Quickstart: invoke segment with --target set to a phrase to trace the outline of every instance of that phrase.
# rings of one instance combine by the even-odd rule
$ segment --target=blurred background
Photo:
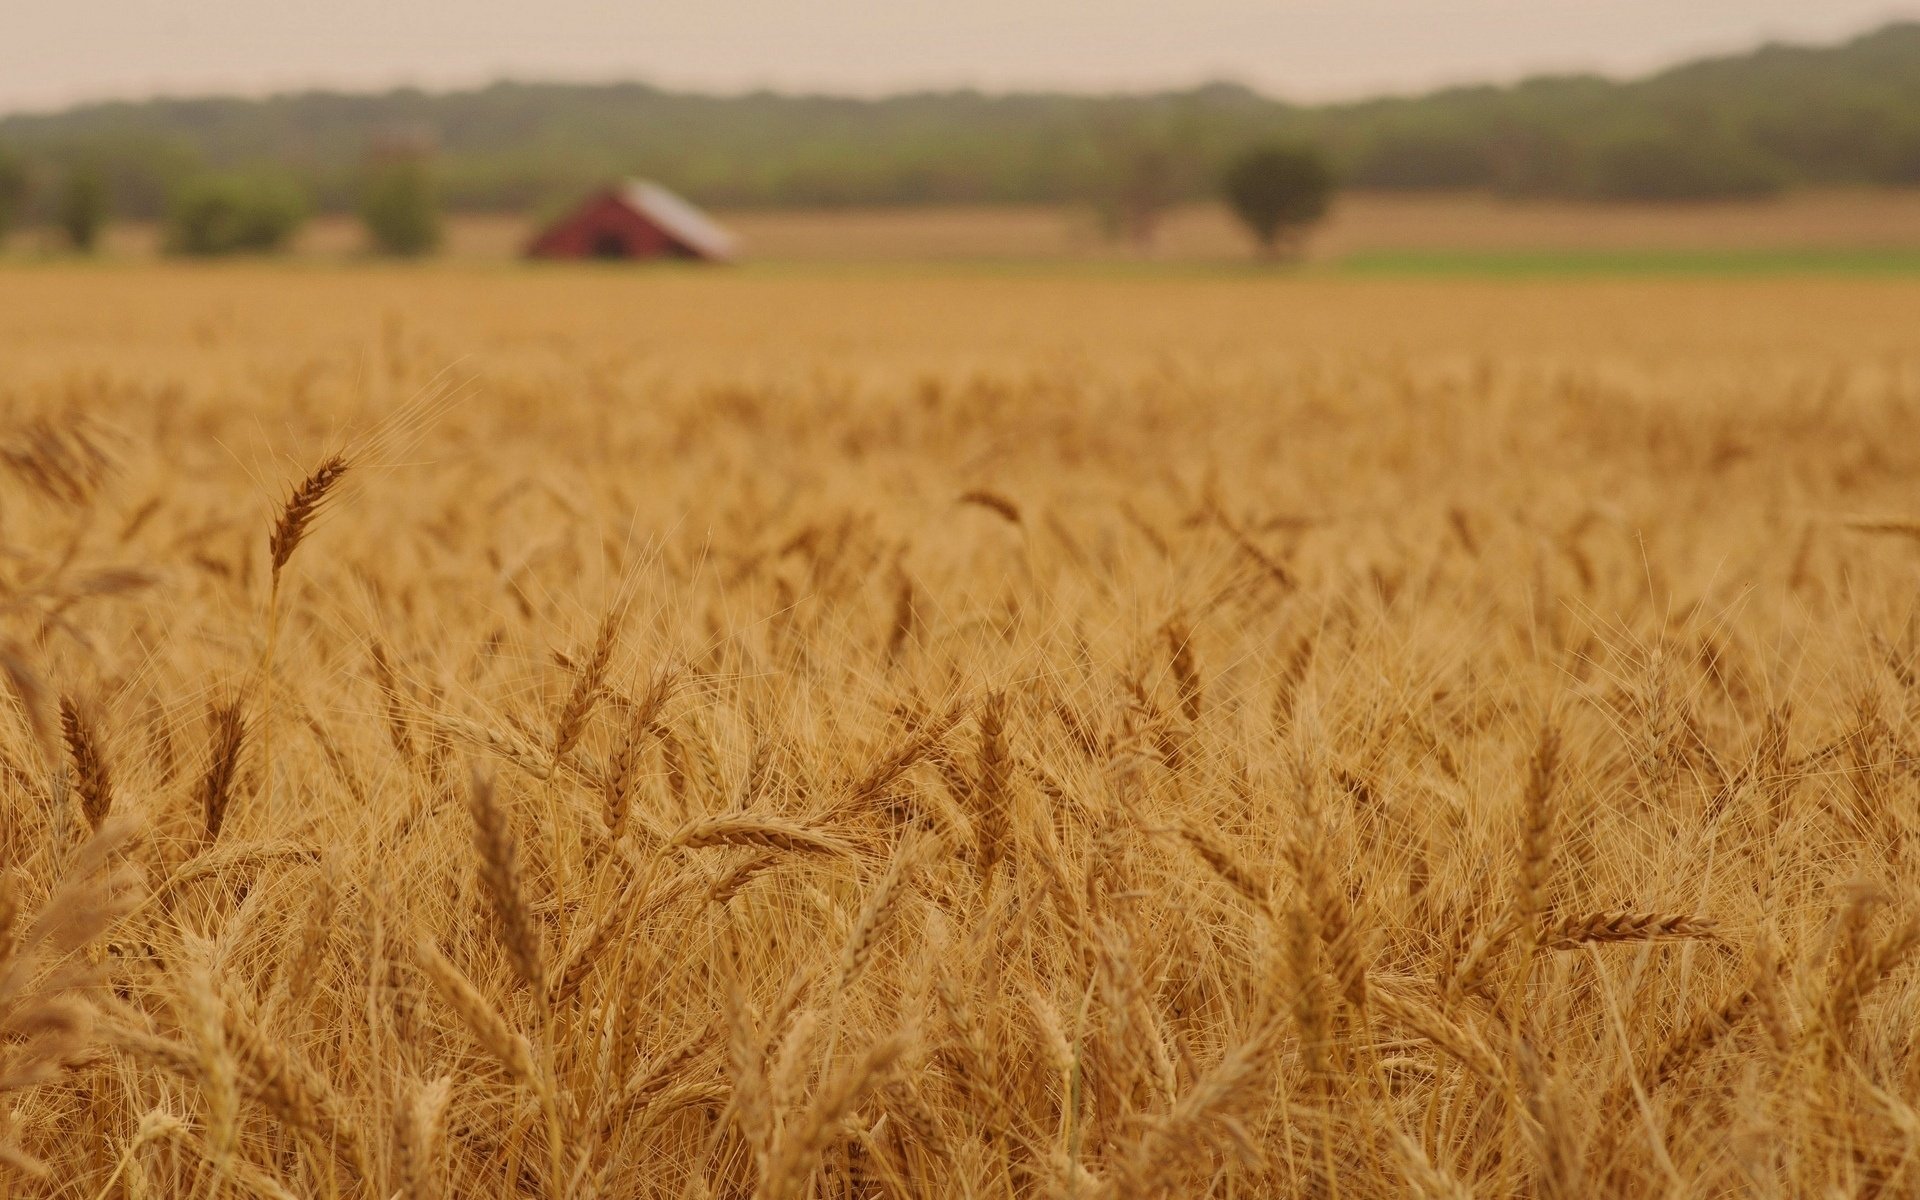
[[[542,230],[606,220],[582,207],[644,178],[727,231],[741,261],[1265,263],[1345,270],[1557,269],[1587,261],[1629,267],[1696,261],[1736,267],[1819,261],[1866,270],[1920,270],[1920,6],[1720,0],[1684,4],[1373,0],[1344,3],[1202,0],[1186,5],[997,0],[967,5],[612,3],[572,0],[534,6],[479,0],[285,6],[112,0],[11,13],[0,60],[0,251],[11,259],[252,255],[516,259]],[[581,256],[650,257],[587,231],[576,239]],[[705,257],[667,235],[668,257]]]

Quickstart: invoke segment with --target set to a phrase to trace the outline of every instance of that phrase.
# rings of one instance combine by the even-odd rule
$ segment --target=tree
[[[434,250],[441,242],[442,228],[437,192],[429,163],[419,154],[387,156],[370,167],[360,198],[359,213],[373,247],[378,253],[397,256],[418,256]]]
[[[271,252],[283,249],[306,217],[306,203],[296,185],[275,176],[212,175],[192,180],[177,191],[169,213],[168,248],[176,253],[197,256]]]
[[[77,252],[90,253],[95,247],[101,229],[105,223],[108,205],[105,180],[97,170],[89,167],[76,167],[67,173],[58,200],[56,216],[58,223],[70,246]]]
[[[1162,113],[1123,111],[1104,115],[1096,128],[1097,164],[1093,180],[1093,197],[1103,230],[1110,239],[1127,241],[1139,252],[1149,249],[1162,218],[1175,202],[1192,191],[1185,184],[1194,174],[1190,147],[1182,141],[1177,124]]]
[[[1108,197],[1107,225],[1110,230],[1122,236],[1137,249],[1144,250],[1150,247],[1162,218],[1175,197],[1174,163],[1171,154],[1162,146],[1142,146],[1136,148],[1116,165]]]
[[[1271,255],[1284,245],[1291,245],[1328,211],[1334,182],[1330,167],[1316,151],[1300,147],[1270,146],[1251,151],[1233,163],[1225,175],[1224,190],[1230,205],[1258,242],[1264,255]]]
[[[0,240],[3,240],[24,207],[27,196],[28,180],[25,164],[17,156],[0,146]]]

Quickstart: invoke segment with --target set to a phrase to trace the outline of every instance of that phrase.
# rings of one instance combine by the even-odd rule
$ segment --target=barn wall
[[[528,251],[531,256],[547,258],[594,258],[596,244],[603,235],[615,234],[625,243],[629,257],[638,258],[684,257],[687,251],[657,226],[610,194],[601,194],[544,232]]]

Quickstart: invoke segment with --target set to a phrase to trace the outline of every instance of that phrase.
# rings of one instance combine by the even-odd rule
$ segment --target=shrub
[[[306,218],[306,201],[293,183],[276,177],[219,175],[202,177],[188,183],[175,194],[168,220],[168,248],[175,253],[197,256],[212,256],[237,253],[267,253],[283,249]]]
[[[95,247],[107,215],[107,190],[103,176],[91,168],[81,167],[70,171],[63,183],[58,202],[56,215],[58,224],[70,246],[79,253],[90,253]]]
[[[437,192],[429,163],[418,156],[410,156],[377,163],[368,173],[360,198],[359,213],[374,251],[385,255],[414,256],[428,253],[438,247],[443,232]]]

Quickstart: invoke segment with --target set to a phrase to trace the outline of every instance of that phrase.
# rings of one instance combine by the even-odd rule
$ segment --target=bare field
[[[1920,192],[1813,192],[1772,201],[1645,206],[1543,201],[1515,201],[1475,195],[1403,196],[1358,193],[1340,196],[1332,215],[1310,242],[1309,258],[1327,262],[1366,252],[1411,250],[1502,251],[1871,249],[1920,246]],[[1091,215],[1069,209],[970,209],[730,214],[753,254],[774,260],[889,259],[1074,259],[1128,257],[1137,252],[1102,241]],[[1171,213],[1145,257],[1173,261],[1244,261],[1251,249],[1245,234],[1224,207],[1202,204]]]
[[[1507,200],[1475,195],[1346,194],[1311,242],[1308,258],[1329,262],[1355,255],[1395,251],[1499,252],[1876,250],[1920,248],[1920,191],[1814,191],[1761,202],[1642,205]],[[718,216],[741,236],[750,260],[764,262],[1101,261],[1230,262],[1248,258],[1250,243],[1223,207],[1201,204],[1173,211],[1147,253],[1104,241],[1089,210],[1041,206],[724,212]],[[523,217],[469,215],[450,220],[445,251],[455,260],[502,261],[515,257],[534,231]],[[361,253],[362,235],[352,220],[325,217],[310,224],[297,249],[301,256],[338,259]],[[151,227],[126,226],[109,237],[109,250],[121,257],[151,257],[158,239]]]
[[[0,273],[0,1023],[0,1192],[44,1197],[1482,1197],[1910,1195],[1919,1169],[1920,608],[1916,608],[1920,286],[1896,281],[1481,283],[1312,279],[298,267],[39,266]]]

